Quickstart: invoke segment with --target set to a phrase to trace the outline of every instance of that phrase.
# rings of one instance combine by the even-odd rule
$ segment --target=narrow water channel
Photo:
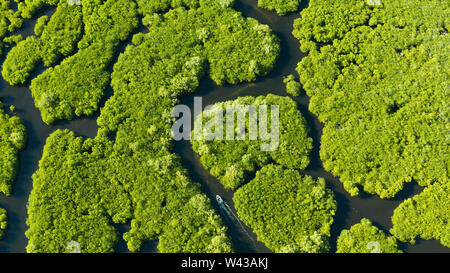
[[[8,227],[5,238],[0,242],[0,252],[25,252],[27,240],[24,234],[26,230],[26,205],[32,186],[31,176],[37,170],[46,138],[57,129],[68,129],[83,137],[95,137],[98,127],[95,121],[98,115],[91,118],[81,118],[70,121],[59,122],[52,126],[48,126],[42,121],[39,110],[35,106],[28,83],[20,87],[12,87],[1,78],[0,83],[0,94],[7,110],[11,104],[16,106],[18,116],[23,120],[28,132],[28,144],[25,150],[20,152],[20,167],[17,179],[13,187],[13,195],[9,197],[0,194],[0,207],[4,207],[8,213]],[[269,25],[281,41],[282,53],[275,69],[269,76],[258,80],[257,82],[232,86],[218,87],[209,77],[203,80],[198,91],[182,98],[181,103],[193,107],[193,96],[202,96],[204,105],[235,99],[241,96],[256,96],[270,93],[287,96],[282,80],[283,76],[294,73],[297,64],[304,55],[300,52],[297,40],[292,36],[293,20],[299,17],[298,13],[280,18],[274,13],[257,8],[256,0],[236,0],[235,8],[245,16],[254,18],[265,24]],[[314,147],[311,164],[305,173],[314,177],[324,177],[335,194],[338,204],[338,211],[332,229],[332,251],[335,251],[335,243],[340,231],[358,222],[364,217],[369,218],[376,225],[386,231],[392,226],[390,218],[394,209],[404,200],[422,191],[416,184],[408,184],[396,198],[389,200],[382,200],[377,197],[363,194],[358,197],[350,197],[344,190],[339,180],[323,169],[319,156],[320,142],[323,126],[308,110],[309,100],[304,93],[294,100],[298,101],[299,109],[305,117],[311,130],[310,134],[314,141]],[[220,209],[215,199],[215,195],[220,195],[236,214],[232,200],[233,192],[225,190],[217,180],[204,169],[192,149],[190,141],[175,142],[175,151],[181,158],[183,165],[189,172],[193,181],[200,183],[205,194],[210,198],[215,209],[222,217],[228,228],[236,252],[271,252],[257,238],[250,228],[241,225]],[[402,244],[401,248],[408,252],[449,252],[435,240],[425,241],[419,239],[415,245]],[[33,34],[34,22],[28,19],[20,32],[25,36]],[[144,245],[143,252],[156,252],[156,242],[149,242]],[[125,243],[122,239],[116,249],[120,252],[127,252]],[[117,226],[120,233],[127,232],[128,226]],[[124,42],[120,53],[128,42]],[[112,90],[108,90],[108,96],[112,95]],[[42,68],[37,71],[36,75],[42,72]],[[44,11],[50,14],[51,10]]]

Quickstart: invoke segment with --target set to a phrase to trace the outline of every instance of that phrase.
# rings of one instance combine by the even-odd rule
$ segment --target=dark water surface
[[[46,138],[56,129],[69,129],[84,137],[95,137],[98,127],[96,123],[97,116],[90,118],[81,118],[70,121],[57,122],[54,126],[48,126],[42,121],[39,110],[34,106],[34,102],[27,84],[21,87],[12,87],[1,78],[0,83],[0,94],[7,110],[10,105],[15,105],[19,116],[24,122],[28,132],[28,144],[25,150],[20,152],[20,167],[18,176],[13,188],[13,195],[9,197],[0,194],[0,206],[8,210],[8,227],[5,238],[0,242],[0,252],[25,252],[27,240],[24,234],[27,228],[25,223],[27,218],[26,209],[27,200],[32,187],[31,175],[37,170]],[[181,103],[193,107],[193,96],[202,96],[204,106],[218,102],[230,100],[242,96],[256,96],[270,93],[287,96],[282,78],[295,72],[296,65],[304,55],[300,52],[298,41],[292,36],[293,20],[299,17],[299,14],[281,17],[273,13],[257,8],[255,0],[236,0],[235,8],[247,17],[252,17],[270,26],[281,41],[282,53],[273,73],[253,83],[221,87],[216,86],[212,80],[207,78],[202,81],[199,90],[193,94],[181,98]],[[342,229],[347,229],[358,222],[364,217],[369,218],[376,225],[387,232],[392,227],[391,218],[394,209],[407,198],[421,192],[422,188],[412,183],[406,185],[396,198],[389,200],[383,200],[375,196],[362,194],[358,197],[351,197],[346,193],[338,179],[324,170],[319,156],[320,142],[323,126],[314,115],[308,111],[309,99],[304,93],[296,100],[309,125],[314,144],[311,164],[304,173],[314,177],[324,177],[336,196],[338,207],[337,215],[333,224],[331,242],[333,251],[335,251],[335,242]],[[222,217],[229,230],[236,252],[270,252],[270,250],[257,240],[251,229],[234,220],[218,207],[215,197],[218,193],[229,204],[235,214],[233,202],[233,192],[224,189],[216,178],[212,177],[202,166],[188,141],[175,142],[175,151],[181,158],[184,166],[189,172],[193,181],[201,183],[203,192],[210,198],[215,209]],[[400,244],[402,250],[409,252],[449,252],[449,248],[442,247],[437,240],[418,240],[415,245]],[[21,33],[26,36],[33,33],[34,21],[26,21]],[[147,242],[143,248],[142,252],[156,252],[156,242]],[[122,239],[117,247],[118,252],[127,252],[125,243]],[[126,225],[116,226],[121,234],[130,228]],[[122,44],[119,53],[123,50],[128,41]],[[33,77],[44,70],[41,66]],[[111,96],[112,90],[108,89],[107,97]],[[51,15],[51,9],[44,12]]]

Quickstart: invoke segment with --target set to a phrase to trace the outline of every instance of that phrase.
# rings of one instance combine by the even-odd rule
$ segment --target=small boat
[[[222,196],[216,195],[216,200],[220,206],[223,206],[224,204],[224,200],[220,197]]]

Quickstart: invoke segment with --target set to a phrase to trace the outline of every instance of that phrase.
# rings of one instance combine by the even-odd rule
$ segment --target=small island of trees
[[[348,230],[343,230],[337,240],[337,253],[401,253],[402,251],[398,250],[397,241],[393,236],[388,236],[381,230],[374,226],[369,219],[363,218],[359,223],[354,225]]]
[[[174,151],[171,126],[174,121],[170,113],[182,95],[196,91],[204,77],[209,77],[218,85],[236,84],[253,81],[271,73],[280,54],[280,41],[268,26],[233,9],[234,0],[13,0],[0,0],[0,54],[4,59],[1,70],[4,80],[14,86],[29,85],[34,102],[46,124],[97,114],[98,134],[93,138],[83,138],[68,130],[56,130],[47,137],[38,169],[32,176],[33,188],[29,197],[27,226],[28,252],[70,252],[70,242],[79,243],[81,252],[114,252],[120,238],[115,225],[129,225],[130,229],[122,235],[130,251],[139,251],[145,241],[157,241],[159,252],[233,252],[233,247],[225,225],[198,184],[194,182]],[[302,88],[310,99],[309,109],[324,125],[320,146],[320,155],[324,168],[340,179],[349,195],[356,196],[362,191],[384,198],[394,198],[404,187],[405,183],[416,183],[425,188],[423,192],[407,199],[394,210],[390,236],[366,219],[341,232],[337,242],[337,253],[371,252],[374,241],[383,253],[399,253],[397,240],[413,244],[418,238],[439,240],[442,245],[450,247],[450,177],[449,98],[450,12],[448,1],[390,0],[311,0],[295,22],[293,35],[300,41],[300,50],[307,55],[298,64],[299,83],[293,74],[279,80],[292,98],[279,96],[241,97],[232,101],[216,103],[214,107],[224,108],[230,105],[280,105],[280,138],[278,150],[262,151],[259,146],[265,141],[214,141],[192,140],[192,146],[204,167],[228,189],[236,190],[233,200],[240,219],[255,231],[259,240],[275,252],[330,252],[330,231],[337,208],[333,192],[326,187],[325,179],[306,175],[313,143],[306,122],[294,100],[302,100]],[[19,112],[12,104],[8,114],[0,101],[0,193],[10,196],[18,168],[18,152],[25,148],[27,133]],[[282,16],[297,11],[303,0],[256,0],[259,6]],[[18,30],[31,19],[36,20],[34,32],[23,39]],[[0,207],[0,240],[3,236],[7,221],[6,210]],[[113,94],[105,100],[108,87]],[[47,15],[38,15],[48,8]]]
[[[329,251],[329,239],[331,227],[337,207],[332,191],[326,188],[326,184],[323,178],[316,180],[309,176],[302,175],[296,170],[286,169],[278,165],[267,165],[257,172],[255,178],[237,190],[233,199],[240,219],[251,227],[257,235],[259,240],[266,244],[269,248],[277,252],[292,253],[297,252],[316,253]]]
[[[270,94],[266,96],[254,97],[241,97],[235,100],[222,103],[217,103],[212,107],[219,107],[225,112],[228,107],[236,106],[241,108],[250,105],[255,106],[256,112],[260,111],[260,106],[265,106],[268,110],[267,119],[271,118],[270,108],[273,104],[279,107],[279,120],[278,124],[279,134],[279,141],[278,145],[274,151],[261,151],[261,143],[271,142],[261,139],[261,133],[258,129],[258,136],[257,140],[250,140],[249,133],[249,114],[246,115],[246,124],[244,140],[229,141],[223,140],[216,140],[210,141],[206,139],[196,140],[194,135],[195,129],[193,130],[192,145],[195,152],[200,155],[200,161],[211,174],[219,179],[226,189],[236,189],[251,175],[258,169],[273,162],[289,168],[303,170],[310,164],[310,154],[312,147],[312,139],[308,136],[309,130],[305,120],[300,112],[297,108],[297,103],[288,97],[282,97]],[[203,114],[203,125],[209,122],[213,116]],[[223,124],[228,123],[227,116],[223,118]],[[235,131],[238,128],[236,120],[234,121]],[[271,122],[267,120],[267,127],[270,127]],[[276,128],[268,128],[269,132]],[[238,119],[234,114],[233,119]],[[258,120],[258,126],[261,121],[262,120]],[[227,130],[224,125],[223,130]]]

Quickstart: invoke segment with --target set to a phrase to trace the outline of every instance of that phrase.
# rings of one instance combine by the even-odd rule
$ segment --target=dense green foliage
[[[437,183],[425,189],[422,193],[407,200],[396,209],[392,218],[393,226],[390,232],[402,241],[414,243],[416,237],[427,239],[433,239],[440,240],[441,244],[450,248],[450,183],[443,184]]]
[[[273,151],[261,151],[261,144],[270,142],[261,139],[261,132],[259,131],[257,140],[250,140],[248,114],[246,120],[245,140],[240,140],[230,141],[226,140],[225,126],[223,126],[224,134],[223,132],[224,140],[219,140],[195,139],[195,128],[192,133],[192,143],[194,151],[200,155],[200,161],[211,174],[219,179],[224,186],[229,189],[236,189],[252,174],[259,168],[264,166],[271,162],[274,162],[288,168],[304,170],[310,163],[309,157],[312,146],[312,140],[308,135],[309,131],[305,120],[300,112],[297,108],[297,104],[291,99],[287,97],[282,97],[269,94],[268,96],[252,97],[241,97],[235,100],[222,103],[216,103],[214,107],[220,107],[225,112],[227,107],[253,105],[259,113],[260,105],[266,105],[268,110],[267,119],[268,126],[270,129],[271,119],[270,109],[273,104],[279,107],[279,146]],[[203,115],[203,124],[207,124],[214,116],[204,112]],[[223,116],[223,124],[227,123],[227,117]],[[235,129],[237,132],[237,123],[235,120]],[[258,128],[261,121],[259,117],[258,122]]]
[[[43,61],[46,66],[51,66],[59,59],[72,53],[77,42],[78,52],[55,67],[47,70],[32,81],[31,88],[36,105],[41,111],[43,120],[48,124],[60,119],[70,119],[78,116],[94,114],[109,82],[108,67],[113,59],[115,50],[119,42],[125,40],[137,26],[137,15],[138,9],[133,1],[129,0],[112,1],[84,0],[82,6],[69,4],[64,0],[60,0],[56,12],[49,20],[44,16],[39,19],[35,31],[37,36],[29,37],[10,52],[3,66],[2,75],[11,84],[20,84],[25,82],[38,64]],[[143,1],[139,9],[145,16],[143,21],[147,25],[158,24],[160,15],[146,12],[164,11],[171,7],[187,6],[192,8],[196,7],[181,25],[193,27],[185,33],[189,36],[188,42],[204,46],[204,52],[199,57],[208,58],[211,77],[219,84],[229,83],[233,84],[244,81],[255,80],[258,75],[265,75],[271,67],[276,59],[279,48],[273,37],[257,41],[267,55],[264,59],[259,53],[254,56],[260,58],[247,61],[241,61],[254,53],[254,49],[242,47],[238,52],[234,47],[255,42],[256,35],[269,32],[268,26],[258,24],[254,19],[245,20],[230,13],[231,9],[219,18],[213,18],[211,12],[204,12],[199,1],[190,1],[185,5],[183,1],[170,4],[170,1]],[[204,0],[202,5],[209,5],[208,11],[228,8],[233,1],[214,3]],[[34,10],[38,3],[30,2],[21,10]],[[241,65],[240,72],[236,73],[232,68]],[[80,36],[83,29],[85,33],[80,42]],[[236,37],[243,37],[242,41],[236,41]],[[249,36],[241,35],[244,33],[253,33]],[[225,58],[226,54],[230,54],[229,58]],[[45,1],[38,1],[43,5]]]
[[[47,139],[39,169],[33,176],[33,189],[29,199],[28,216],[27,223],[30,227],[26,234],[29,239],[27,252],[70,252],[65,248],[71,240],[80,243],[82,252],[111,252],[118,238],[115,229],[110,225],[109,215],[115,223],[122,223],[131,215],[131,207],[129,197],[122,187],[115,181],[105,169],[105,162],[100,159],[105,152],[96,147],[92,147],[92,139],[84,142],[82,138],[76,138],[73,132],[65,131],[56,131]]]
[[[231,247],[225,228],[196,183],[192,183],[172,150],[171,123],[171,111],[177,102],[176,97],[186,92],[194,92],[206,71],[218,83],[234,83],[253,80],[259,75],[265,75],[274,65],[280,48],[271,30],[252,19],[246,19],[229,7],[220,5],[216,0],[203,0],[190,9],[180,8],[171,10],[164,14],[144,14],[144,22],[149,28],[149,34],[138,33],[133,38],[133,45],[128,46],[115,65],[111,83],[115,93],[106,103],[98,119],[99,130],[96,138],[84,140],[67,131],[58,130],[48,138],[38,170],[33,177],[33,189],[30,197],[27,222],[30,228],[25,234],[29,239],[28,252],[64,252],[69,241],[80,242],[82,252],[111,252],[118,238],[111,222],[120,223],[131,221],[131,230],[124,235],[130,250],[137,251],[145,240],[159,240],[158,248],[162,252],[229,252]],[[88,48],[100,48],[104,44],[95,42],[95,36],[86,33]],[[90,92],[84,96],[91,102]],[[159,1],[144,1],[151,4]],[[83,0],[83,11],[87,7]],[[99,42],[106,38],[98,37]]]
[[[110,80],[108,69],[114,57],[115,50],[121,41],[125,40],[138,25],[138,15],[136,3],[131,0],[108,1],[100,0],[84,0],[82,5],[71,5],[65,0],[60,0],[55,13],[49,20],[46,16],[39,18],[35,30],[36,36],[31,36],[22,42],[9,53],[3,66],[2,75],[10,84],[20,84],[25,82],[38,64],[42,62],[50,68],[33,80],[30,87],[37,107],[41,110],[43,121],[49,124],[59,119],[70,119],[77,116],[90,115],[96,111]],[[50,67],[62,58],[71,55],[78,47],[78,52],[70,57],[65,59],[58,65],[54,67]]]
[[[8,36],[8,32],[9,33],[14,31],[22,26],[23,21],[20,17],[20,12],[15,11],[11,8],[11,4],[10,0],[0,0],[0,56],[1,56],[5,47],[9,44],[18,42],[21,36]]]
[[[18,3],[18,9],[22,17],[25,18],[30,19],[35,13],[43,8],[43,7],[48,6],[53,6],[58,4],[61,0],[13,0]],[[68,3],[71,0],[62,0],[64,1]]]
[[[12,184],[16,176],[18,165],[18,151],[24,148],[26,141],[26,129],[19,117],[11,117],[4,112],[2,103],[0,101],[0,192],[9,195],[11,194]]]
[[[290,75],[285,78],[284,79],[283,81],[286,85],[286,89],[287,93],[295,97],[299,96],[301,91],[301,84],[294,79],[296,78],[292,75]]]
[[[143,14],[149,14],[158,13],[166,11],[170,9],[181,7],[190,8],[194,9],[199,7],[201,2],[208,4],[209,0],[159,0],[155,1],[141,0],[136,0],[139,7],[139,11]],[[216,2],[224,8],[229,7],[234,3],[234,0],[220,0]]]
[[[199,188],[187,179],[184,172],[175,160],[169,174],[166,169],[159,172],[152,167],[140,174],[135,170],[128,170],[142,176],[136,185],[123,185],[118,174],[121,165],[129,162],[122,162],[119,154],[105,138],[105,146],[94,142],[100,138],[85,141],[68,131],[57,131],[47,139],[39,170],[33,175],[34,185],[29,201],[29,217],[27,221],[31,228],[25,234],[30,238],[27,252],[66,252],[67,242],[74,241],[80,243],[82,252],[112,252],[118,237],[110,219],[115,223],[124,223],[132,216],[133,210],[145,210],[146,219],[139,219],[144,226],[142,232],[161,233],[166,236],[160,242],[163,246],[160,251],[172,251],[176,245],[178,251],[206,251],[205,242],[215,239],[215,235],[226,238],[224,229],[208,203],[199,196]],[[193,243],[184,245],[187,239],[181,237],[169,238],[175,232],[186,237]],[[137,186],[141,194],[131,193],[126,189]],[[133,241],[129,248],[138,249],[140,243]],[[165,163],[168,168],[174,159],[166,159]],[[188,216],[197,217],[186,224],[182,221],[189,221]],[[224,245],[229,247],[229,242],[225,240]],[[133,228],[139,223],[132,222]],[[184,224],[176,225],[177,221]],[[178,212],[179,207],[184,210]],[[127,183],[133,182],[127,179]],[[200,226],[203,230],[198,230]]]
[[[380,248],[380,253],[401,253],[401,251],[397,249],[397,240],[392,236],[387,236],[384,232],[373,226],[370,220],[363,218],[360,223],[354,225],[348,230],[343,230],[338,238],[337,245],[337,253],[370,253],[375,250],[371,248],[371,242],[376,242]]]
[[[4,230],[6,229],[7,225],[7,213],[5,209],[1,208],[0,209],[0,240],[3,239],[4,235]]]
[[[233,199],[240,219],[254,230],[260,240],[276,252],[325,252],[329,250],[328,239],[336,208],[332,192],[325,188],[325,181],[320,178],[318,182],[307,176],[302,176],[298,171],[306,168],[310,161],[309,157],[312,147],[312,139],[308,137],[308,128],[305,120],[292,99],[270,94],[266,96],[254,97],[241,97],[235,100],[215,104],[198,116],[191,134],[193,149],[200,157],[201,164],[227,188],[237,190]],[[276,130],[272,121],[271,106],[279,106],[279,140],[277,148],[271,151],[263,151],[260,144],[273,141],[261,139],[262,132],[258,130],[258,137],[252,140],[250,134],[265,120],[270,130]],[[231,109],[245,113],[245,134],[242,134],[242,139],[227,140],[228,135],[226,123],[230,123],[229,116]],[[253,106],[258,114],[262,105],[268,108],[267,118],[259,116],[254,128],[251,125],[249,106]],[[237,115],[233,114],[235,139],[241,130],[237,123]],[[239,187],[260,168],[254,179],[244,186]],[[200,122],[204,125],[201,139],[197,127]],[[215,135],[214,139],[208,139],[209,134]]]
[[[24,84],[39,63],[43,62],[47,67],[53,65],[63,57],[67,56],[75,50],[76,44],[81,37],[83,29],[81,6],[69,6],[64,0],[56,9],[55,13],[49,20],[46,15],[39,18],[35,27],[35,32],[36,36],[30,36],[26,39],[22,41],[10,51],[2,67],[2,74],[5,80],[12,84]]]
[[[286,13],[293,12],[297,11],[302,0],[258,0],[258,6],[272,11],[276,11],[279,15],[285,15]]]
[[[302,17],[295,22],[294,34],[301,42],[301,50],[310,54],[299,63],[298,69],[304,89],[311,98],[310,109],[325,125],[323,133],[320,153],[325,169],[340,177],[346,190],[353,195],[358,195],[358,184],[367,192],[385,198],[392,197],[403,188],[404,183],[414,180],[424,187],[437,182],[449,183],[449,173],[450,159],[449,154],[450,140],[448,136],[449,114],[449,90],[450,22],[450,8],[448,1],[390,0],[375,1],[353,0],[340,1],[330,0],[311,0],[309,7],[302,12]]]
[[[31,73],[39,63],[41,59],[40,54],[38,54],[40,46],[39,43],[39,39],[33,36],[31,36],[26,39],[19,42],[17,46],[12,48],[12,50],[8,54],[6,59],[2,65],[2,74],[3,78],[12,85],[21,84],[27,80]]]
[[[182,217],[171,220],[169,224],[164,227],[162,235],[159,238],[159,245],[158,247],[161,252],[171,253],[184,252],[196,252],[200,250],[210,253],[227,253],[232,251],[229,239],[225,234],[225,227],[222,227],[220,217],[211,209],[208,198],[202,194],[197,194],[191,198],[183,208]],[[220,234],[211,239],[204,234]]]
[[[336,204],[332,191],[326,188],[324,179],[320,178],[317,181],[308,176],[304,176],[295,170],[284,169],[280,166],[268,165],[257,172],[255,178],[247,184],[238,189],[233,198],[239,217],[254,230],[259,240],[263,242],[270,248],[277,252],[306,252],[310,253],[325,252],[329,250],[328,238],[336,209]]]

